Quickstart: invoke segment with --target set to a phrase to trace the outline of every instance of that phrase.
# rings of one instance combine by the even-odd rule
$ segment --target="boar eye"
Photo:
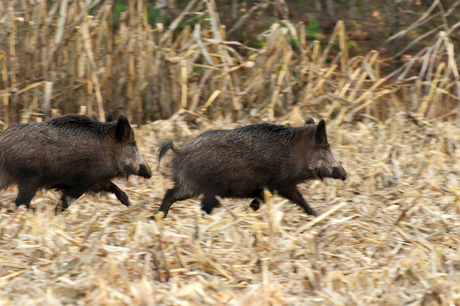
[[[137,145],[136,141],[134,141],[130,144],[134,147],[137,147]]]

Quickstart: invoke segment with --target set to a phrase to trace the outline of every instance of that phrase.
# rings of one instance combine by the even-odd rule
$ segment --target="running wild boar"
[[[159,147],[159,162],[166,152],[171,149],[174,153],[172,164],[172,176],[175,186],[167,190],[159,210],[163,212],[166,217],[170,207],[174,202],[203,195],[201,207],[208,215],[213,208],[219,204],[216,195],[225,198],[254,198],[251,205],[254,210],[258,209],[261,202],[263,190],[265,186],[271,191],[277,190],[278,194],[302,207],[308,215],[316,215],[315,211],[306,202],[297,188],[297,184],[312,179],[322,179],[326,177],[337,179],[346,180],[349,176],[342,166],[337,162],[328,143],[324,119],[316,126],[313,119],[309,118],[302,127],[289,127],[271,124],[256,124],[230,130],[214,130],[206,132],[176,147],[170,139]]]
[[[28,208],[33,197],[39,189],[53,189],[62,191],[62,201],[56,208],[56,212],[63,211],[84,193],[112,192],[126,206],[130,205],[129,196],[110,180],[119,177],[127,178],[133,174],[149,179],[152,175],[152,171],[138,150],[134,136],[133,130],[126,118],[121,115],[116,122],[111,115],[107,116],[106,122],[99,122],[82,115],[71,114],[54,118],[42,123],[18,124],[8,128],[0,133],[0,188],[5,188],[13,184],[18,185],[18,194],[15,202],[16,206],[23,204]]]

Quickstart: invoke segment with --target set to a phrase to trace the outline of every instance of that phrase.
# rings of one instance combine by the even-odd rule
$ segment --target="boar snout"
[[[338,166],[340,167],[334,167],[333,170],[331,177],[335,179],[340,179],[343,181],[345,181],[349,176],[349,175],[342,166]]]
[[[153,173],[150,168],[147,164],[142,164],[139,166],[139,170],[138,175],[143,177],[147,179],[150,179],[152,177]]]
[[[339,171],[339,178],[343,181],[345,181],[349,176],[349,175],[342,166],[340,166]]]

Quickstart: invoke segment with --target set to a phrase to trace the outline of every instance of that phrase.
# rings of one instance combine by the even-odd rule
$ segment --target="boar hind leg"
[[[79,186],[76,186],[65,189],[61,199],[61,203],[60,204],[56,206],[55,211],[56,214],[64,211],[84,193],[89,189],[86,187]]]
[[[194,194],[193,194],[187,190],[183,190],[185,189],[176,185],[173,189],[168,189],[164,197],[161,205],[158,211],[158,212],[162,211],[164,214],[164,218],[166,217],[170,208],[170,207],[174,202],[183,200],[188,199],[194,196]]]
[[[278,190],[280,196],[281,196],[287,199],[304,208],[305,212],[309,215],[317,216],[316,212],[312,209],[304,199],[298,190],[296,186],[291,186],[286,188]]]
[[[38,186],[32,182],[27,182],[27,183],[19,185],[18,188],[18,194],[16,199],[15,202],[16,207],[18,207],[21,205],[25,205],[29,210],[29,206],[32,199],[35,195],[37,190],[38,190],[39,186]]]

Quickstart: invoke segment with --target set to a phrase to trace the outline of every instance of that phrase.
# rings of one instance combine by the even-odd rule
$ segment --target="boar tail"
[[[179,153],[179,149],[174,145],[172,140],[168,139],[167,141],[162,144],[158,150],[158,161],[160,164],[161,159],[166,153],[168,150],[173,149],[171,150],[175,153]]]

